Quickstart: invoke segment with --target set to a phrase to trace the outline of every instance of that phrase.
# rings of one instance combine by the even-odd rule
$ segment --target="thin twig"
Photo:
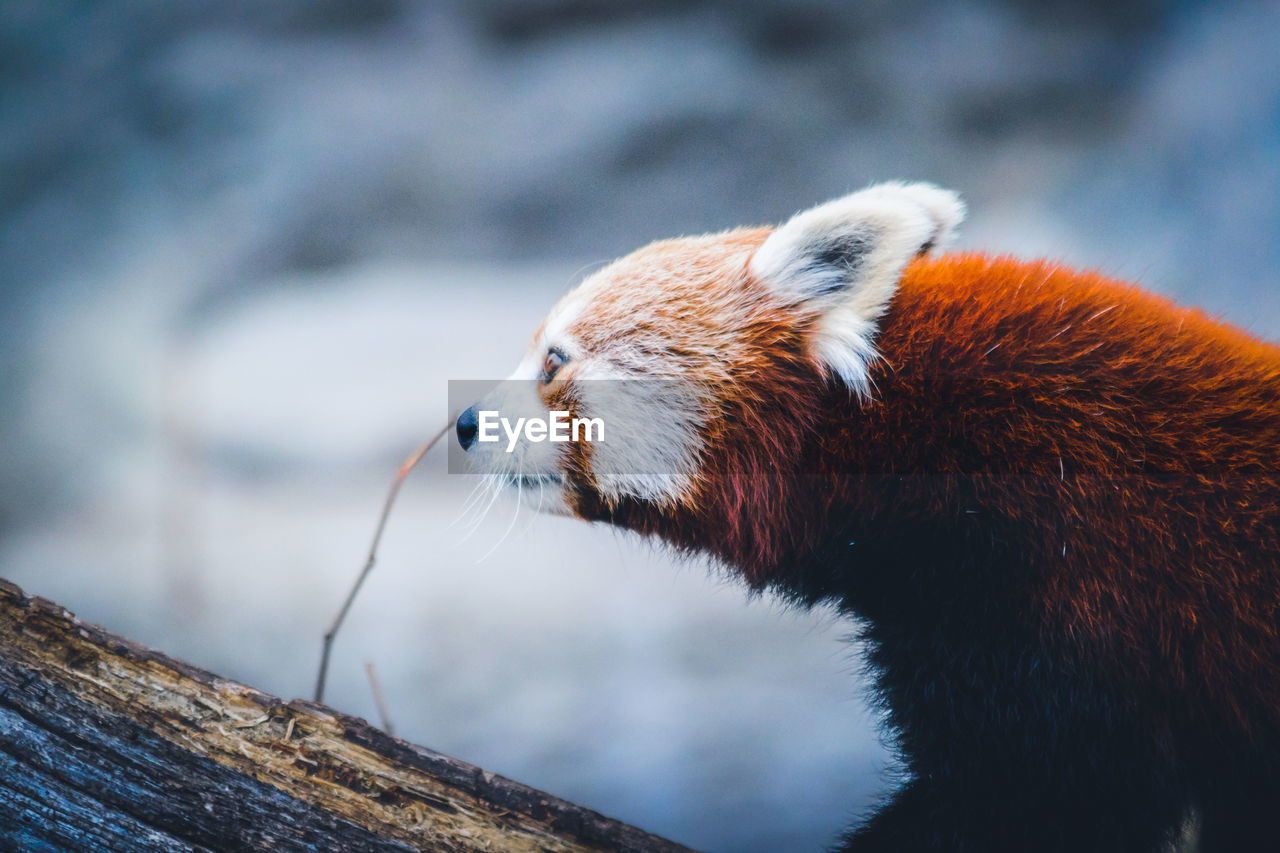
[[[375,665],[372,661],[366,661],[365,670],[369,683],[376,709],[379,715],[382,729],[389,735],[394,735],[394,730],[389,715],[382,690],[377,677]]]
[[[334,621],[324,635],[321,660],[316,685],[314,702],[322,702],[333,641],[341,626],[360,589],[370,573],[376,561],[377,550],[393,504],[405,478],[438,441],[446,435],[452,425],[450,420],[435,435],[416,450],[399,468],[387,495],[376,528],[366,562],[348,593]]]

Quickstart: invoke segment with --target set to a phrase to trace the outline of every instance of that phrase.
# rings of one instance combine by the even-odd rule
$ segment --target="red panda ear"
[[[810,347],[815,359],[825,371],[838,376],[861,395],[869,392],[868,364],[875,358],[874,337],[877,319],[886,311],[906,264],[915,257],[947,242],[964,215],[964,205],[956,194],[925,183],[908,184],[894,182],[880,184],[802,212],[773,232],[752,256],[749,270],[764,286],[793,305],[809,309],[818,315]]]

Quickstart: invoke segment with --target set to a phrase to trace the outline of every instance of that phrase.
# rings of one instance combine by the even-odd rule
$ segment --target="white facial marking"
[[[608,439],[592,445],[591,469],[601,496],[608,502],[630,497],[665,506],[675,506],[688,493],[699,463],[701,443],[698,427],[705,414],[694,385],[685,379],[646,378],[641,374],[581,383],[578,387],[583,412],[599,418],[609,429]]]
[[[560,300],[546,319],[540,339],[526,356],[526,360],[533,359],[535,370],[540,370],[541,360],[548,347],[555,346],[562,350],[568,357],[573,358],[581,355],[582,351],[569,331],[589,305],[589,296],[580,285]]]

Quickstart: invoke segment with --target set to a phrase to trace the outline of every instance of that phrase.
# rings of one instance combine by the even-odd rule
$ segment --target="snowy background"
[[[1057,257],[1141,281],[1271,338],[1280,334],[1280,4],[1262,2],[804,2],[261,0],[72,2],[5,0],[0,14],[0,574],[119,632],[284,697],[310,695],[322,631],[359,566],[391,472],[444,418],[447,379],[505,376],[549,304],[586,269],[655,238],[771,221],[879,178],[927,179],[962,191],[972,210],[960,246]],[[621,534],[494,504],[481,522],[459,512],[473,482],[446,474],[438,454],[405,487],[376,570],[339,641],[327,699],[342,710],[377,719],[362,666],[375,662],[398,734],[691,845],[718,851],[818,850],[890,783],[887,758],[864,700],[848,626],[827,613],[796,613]]]

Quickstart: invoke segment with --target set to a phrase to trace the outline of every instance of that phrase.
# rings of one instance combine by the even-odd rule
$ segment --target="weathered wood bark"
[[[678,851],[686,848],[445,756],[393,738],[352,717],[299,699],[288,703],[136,645],[0,580],[0,849],[48,851],[201,850],[432,851]]]

